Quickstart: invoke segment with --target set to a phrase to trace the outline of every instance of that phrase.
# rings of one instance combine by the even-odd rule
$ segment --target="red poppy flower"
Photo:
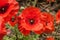
[[[9,24],[12,24],[10,25],[16,24],[12,22],[12,17],[16,15],[18,13],[19,7],[18,2],[16,2],[16,0],[5,0],[5,1],[4,0],[1,2],[0,0],[1,3],[0,4],[3,4],[3,1],[4,2],[6,1],[6,5],[5,2],[4,4],[5,5],[1,6],[0,11],[0,16],[2,16],[5,20],[7,23],[9,20]],[[4,9],[4,10],[3,11],[3,9]],[[14,22],[15,22],[15,21],[14,20]]]
[[[17,2],[15,1],[17,0],[1,0],[0,3],[0,16],[5,17],[10,14],[12,14],[13,15],[14,13],[15,15],[19,7]],[[13,11],[13,14],[12,13]]]
[[[54,31],[55,27],[54,29],[54,17],[50,14],[46,12],[42,12],[41,18],[41,22],[45,25],[43,29],[44,29],[45,32],[49,33],[53,31]]]
[[[56,40],[52,37],[47,37],[46,40]]]
[[[60,23],[60,11],[59,9],[56,15],[56,22],[57,24]]]
[[[8,22],[10,25],[14,27],[15,25],[16,23],[17,25],[17,20],[18,22],[17,17],[16,15],[11,17],[10,18]]]
[[[20,26],[19,26],[19,31],[21,27],[23,27],[24,28],[24,30],[32,31],[35,32],[35,31],[37,32],[43,29],[42,28],[43,28],[43,24],[41,23],[41,21],[40,21],[40,13],[41,13],[40,10],[37,8],[36,7],[29,7],[25,9],[22,11],[21,15],[19,15],[19,19],[21,19],[21,20],[19,20]],[[42,31],[40,33],[44,31]],[[22,26],[20,27],[20,26]]]
[[[7,32],[6,33],[5,23],[3,19],[2,18],[1,16],[0,19],[0,40],[2,40],[4,36],[5,36]]]

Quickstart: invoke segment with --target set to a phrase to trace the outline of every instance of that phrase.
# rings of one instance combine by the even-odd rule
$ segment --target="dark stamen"
[[[12,22],[15,22],[16,19],[13,17],[11,19]]]
[[[9,6],[9,4],[7,4],[1,7],[0,8],[0,13],[3,14],[6,12]]]
[[[34,20],[32,19],[29,20],[30,24],[34,24]]]

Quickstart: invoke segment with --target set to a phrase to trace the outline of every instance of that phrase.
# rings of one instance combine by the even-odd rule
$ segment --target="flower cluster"
[[[0,0],[0,40],[3,40],[3,37],[7,34],[7,30],[5,26],[5,23],[8,23],[13,26],[15,25],[13,24],[17,24],[13,21],[12,22],[12,17],[15,17],[18,12],[19,8],[18,2],[15,1],[17,0]]]
[[[55,27],[54,29],[54,17],[50,14],[46,12],[41,12],[39,8],[33,7],[29,7],[25,9],[24,9],[21,14],[20,16],[19,14],[19,21],[18,19],[19,23],[18,29],[25,35],[28,35],[31,31],[37,33],[37,34],[46,33],[52,33],[50,32],[54,31]]]
[[[7,28],[5,26],[6,22],[7,23],[11,26],[16,26],[14,25],[18,23],[18,30],[24,35],[28,35],[32,32],[34,32],[36,34],[48,33],[52,33],[55,29],[54,24],[54,16],[48,12],[41,12],[41,10],[39,8],[31,6],[24,9],[19,16],[17,16],[19,8],[19,5],[17,1],[15,0],[0,0],[0,40],[3,40],[3,38],[7,33]],[[59,10],[56,15],[56,23],[58,23],[59,25],[60,21],[60,10]],[[53,40],[51,39],[55,40],[54,39],[50,37],[50,38],[45,39],[48,40]]]

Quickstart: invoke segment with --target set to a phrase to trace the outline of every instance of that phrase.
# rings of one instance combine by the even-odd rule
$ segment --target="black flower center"
[[[7,10],[9,6],[9,4],[7,4],[1,7],[0,8],[0,14],[4,14]]]
[[[31,19],[30,18],[29,22],[31,25],[34,24],[35,20]]]
[[[13,22],[15,22],[16,18],[15,20],[15,17],[12,17],[10,21]]]

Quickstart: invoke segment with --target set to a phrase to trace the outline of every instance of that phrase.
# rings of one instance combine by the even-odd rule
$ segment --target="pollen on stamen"
[[[30,21],[30,24],[34,24],[34,20],[32,18]]]

